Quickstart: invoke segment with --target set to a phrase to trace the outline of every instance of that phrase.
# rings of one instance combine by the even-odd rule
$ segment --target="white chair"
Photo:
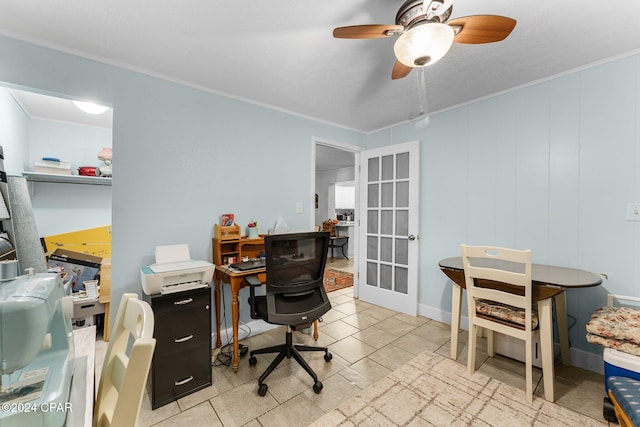
[[[493,330],[525,341],[526,379],[526,394],[529,402],[533,402],[532,359],[533,337],[539,333],[542,358],[545,392],[545,399],[554,401],[553,370],[553,338],[551,324],[551,298],[539,301],[538,310],[532,309],[533,293],[531,278],[531,250],[523,251],[498,247],[461,245],[467,295],[469,326],[468,360],[467,364],[469,375],[475,371],[476,342],[478,327],[487,328],[488,354],[493,358]]]
[[[94,411],[93,425],[99,427],[115,426],[120,427],[135,426],[138,417],[156,341],[153,337],[154,327],[154,318],[152,310],[148,303],[138,300],[138,295],[129,293],[122,296],[116,317],[111,339],[108,346],[103,366]],[[127,352],[130,340],[134,341]]]

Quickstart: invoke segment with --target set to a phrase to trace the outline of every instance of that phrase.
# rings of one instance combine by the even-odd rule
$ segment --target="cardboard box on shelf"
[[[103,258],[98,256],[72,251],[65,249],[57,248],[47,255],[47,264],[49,268],[54,267],[62,267],[67,274],[71,276],[73,293],[84,289],[83,282],[86,281],[99,279],[101,265]]]

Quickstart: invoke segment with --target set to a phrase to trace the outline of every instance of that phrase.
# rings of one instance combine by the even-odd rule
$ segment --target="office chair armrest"
[[[257,275],[249,275],[244,278],[251,287],[260,286],[264,284],[259,279]]]

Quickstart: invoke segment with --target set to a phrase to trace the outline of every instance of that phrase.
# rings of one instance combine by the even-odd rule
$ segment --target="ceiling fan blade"
[[[504,40],[512,31],[516,24],[516,20],[507,17],[494,15],[474,15],[450,20],[447,24],[453,27],[460,27],[460,29],[454,37],[454,41],[458,43],[469,44],[479,44],[495,42]]]
[[[398,25],[371,24],[369,25],[363,25],[340,27],[334,29],[333,34],[335,38],[363,39],[376,38],[380,38],[397,35],[404,30],[404,26]]]
[[[401,63],[398,61],[395,62],[392,72],[392,79],[394,80],[402,78],[406,76],[411,72],[413,68],[405,65]]]

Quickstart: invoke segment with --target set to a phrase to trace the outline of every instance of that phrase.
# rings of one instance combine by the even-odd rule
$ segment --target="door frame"
[[[349,245],[353,245],[354,250],[353,261],[354,266],[353,279],[353,287],[354,297],[358,297],[359,291],[359,247],[360,215],[359,210],[360,176],[360,152],[365,150],[365,147],[334,141],[319,137],[312,136],[311,141],[311,174],[310,181],[311,195],[316,194],[316,149],[317,145],[321,145],[352,153],[354,154],[354,167],[355,195],[356,219],[354,222],[354,242],[350,242]],[[315,225],[315,197],[311,196],[310,213],[310,223],[312,227]]]

